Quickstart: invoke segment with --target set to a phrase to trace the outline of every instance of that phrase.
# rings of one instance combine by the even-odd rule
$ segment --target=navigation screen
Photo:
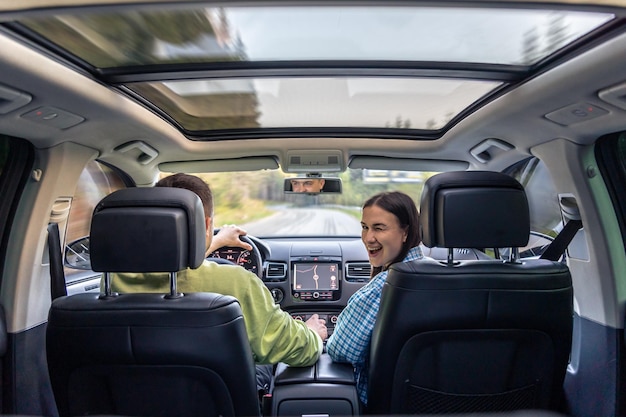
[[[293,274],[293,291],[331,291],[338,290],[339,286],[338,279],[337,264],[331,263],[295,263]]]

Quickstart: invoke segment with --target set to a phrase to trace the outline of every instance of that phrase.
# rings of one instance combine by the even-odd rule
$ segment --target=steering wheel
[[[252,250],[247,250],[240,247],[226,246],[220,248],[210,254],[207,260],[222,264],[232,264],[242,266],[248,271],[252,272],[260,278],[263,276],[262,260],[260,252],[257,246],[252,239],[245,235],[238,237],[244,242],[248,243],[252,248]],[[220,229],[215,229],[214,234],[218,233]]]

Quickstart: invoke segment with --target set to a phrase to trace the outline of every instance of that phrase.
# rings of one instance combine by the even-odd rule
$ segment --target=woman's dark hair
[[[390,264],[402,261],[406,256],[409,250],[414,247],[419,245],[420,241],[419,228],[419,215],[415,204],[412,198],[404,193],[396,191],[392,192],[385,192],[374,195],[365,202],[362,207],[363,209],[372,206],[377,206],[388,212],[394,214],[397,218],[401,227],[407,229],[407,238],[403,245],[399,254]],[[384,267],[372,267],[371,277],[373,277],[384,269]]]
[[[213,213],[213,202],[212,193],[208,184],[198,177],[191,175],[182,173],[178,173],[163,178],[156,183],[155,187],[170,187],[186,189],[196,193],[200,198],[203,205],[205,217],[212,217]]]

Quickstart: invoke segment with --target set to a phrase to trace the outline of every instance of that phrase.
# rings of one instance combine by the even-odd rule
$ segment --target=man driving
[[[257,384],[259,389],[269,387],[271,382],[271,367],[258,365],[282,362],[292,366],[309,366],[317,361],[323,349],[323,342],[328,336],[325,320],[314,314],[305,322],[296,320],[276,304],[270,292],[261,280],[254,274],[238,266],[218,264],[214,262],[205,261],[199,268],[183,270],[178,273],[178,289],[182,292],[214,292],[233,296],[237,298],[241,306],[250,345],[257,367]],[[239,240],[238,236],[246,233],[237,227],[227,227],[214,238],[213,217],[213,196],[209,187],[202,179],[188,174],[175,174],[160,180],[155,186],[160,187],[176,187],[190,190],[196,193],[202,201],[205,213],[207,254],[221,245],[249,247],[250,245]],[[112,275],[111,287],[114,291],[122,293],[135,292],[168,292],[169,280],[168,274],[117,273]]]

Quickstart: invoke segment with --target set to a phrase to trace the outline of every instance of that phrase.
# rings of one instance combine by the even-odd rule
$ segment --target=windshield
[[[350,169],[340,175],[324,175],[325,178],[333,177],[342,179],[342,194],[286,194],[283,189],[284,179],[290,176],[278,170],[251,172],[193,173],[208,183],[214,195],[214,226],[218,228],[226,224],[236,224],[246,229],[249,234],[260,237],[319,236],[360,236],[360,224],[361,206],[370,196],[385,191],[401,191],[411,196],[418,206],[424,181],[436,173],[426,172]]]

